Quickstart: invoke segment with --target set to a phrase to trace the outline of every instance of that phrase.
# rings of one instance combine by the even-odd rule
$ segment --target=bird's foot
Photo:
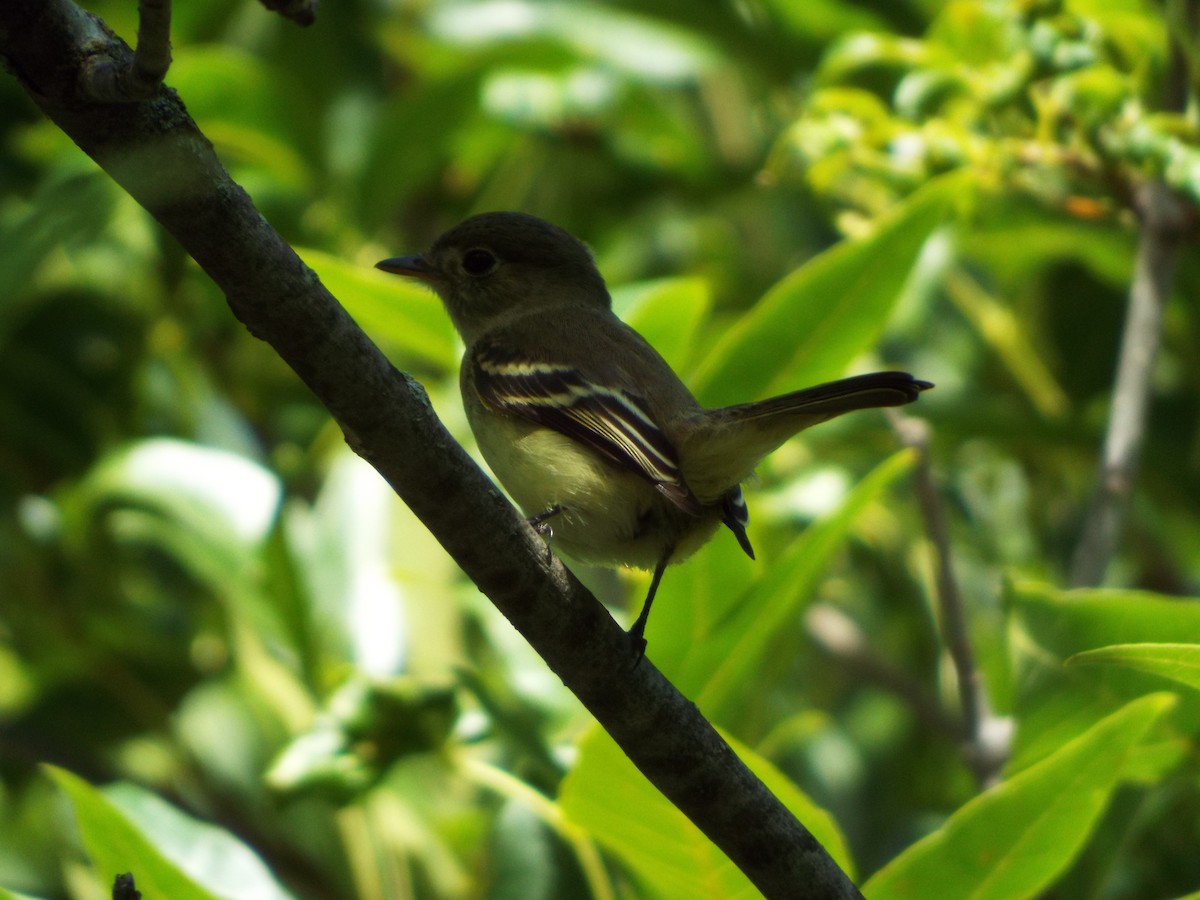
[[[539,535],[548,540],[552,539],[553,535],[553,529],[549,520],[558,515],[563,511],[563,507],[556,505],[536,515],[527,518],[527,522]]]

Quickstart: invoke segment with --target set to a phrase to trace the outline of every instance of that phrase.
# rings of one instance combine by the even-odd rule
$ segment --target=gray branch
[[[435,416],[420,385],[388,362],[223,170],[212,149],[171,91],[161,87],[149,101],[99,104],[81,88],[80,72],[97,52],[124,66],[132,54],[103,24],[66,0],[22,0],[0,3],[0,55],[32,100],[171,234],[221,288],[234,315],[255,335],[271,345],[331,412],[352,447],[378,470],[464,570],[604,727],[647,778],[729,856],[768,898],[855,898],[861,895],[811,834],[753,775],[699,712],[647,660],[631,670],[628,637],[607,612],[546,549],[545,545],[452,438]]]
[[[1137,473],[1152,393],[1153,366],[1159,349],[1164,309],[1171,290],[1183,238],[1195,214],[1185,201],[1159,180],[1142,184],[1133,198],[1142,222],[1120,349],[1109,420],[1093,494],[1086,513],[1083,530],[1072,557],[1069,581],[1075,587],[1099,586],[1103,581],[1107,566],[1120,540]]]
[[[1120,350],[1107,430],[1093,494],[1086,513],[1082,532],[1072,557],[1069,578],[1072,587],[1100,586],[1121,537],[1126,514],[1136,479],[1152,391],[1153,368],[1160,342],[1164,309],[1171,290],[1183,238],[1195,221],[1195,211],[1163,182],[1154,180],[1137,187],[1132,202],[1140,220],[1141,228]],[[1184,111],[1188,102],[1192,77],[1188,43],[1194,39],[1200,7],[1196,0],[1167,4],[1172,33],[1170,65],[1163,104],[1169,110]]]

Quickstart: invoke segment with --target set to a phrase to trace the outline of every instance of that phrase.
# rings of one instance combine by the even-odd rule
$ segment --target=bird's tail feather
[[[702,502],[709,502],[749,476],[761,459],[799,431],[847,412],[869,408],[901,406],[913,402],[921,392],[934,386],[907,373],[889,371],[850,377],[759,401],[710,410],[697,419],[696,427],[687,435],[684,452],[685,480]]]

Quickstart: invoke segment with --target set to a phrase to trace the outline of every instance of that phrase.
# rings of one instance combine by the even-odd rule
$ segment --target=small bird
[[[746,532],[748,514],[740,485],[763,458],[800,430],[852,410],[908,404],[933,385],[902,372],[880,372],[843,379],[768,399],[716,409],[703,408],[665,360],[636,332],[612,313],[610,295],[587,247],[567,231],[533,216],[515,212],[491,212],[469,218],[439,237],[426,254],[383,259],[376,268],[421,280],[438,293],[465,345],[459,381],[467,417],[484,459],[536,528],[551,533],[555,546],[579,561],[606,566],[630,566],[653,571],[649,592],[629,632],[639,659],[645,648],[644,631],[654,596],[667,565],[687,559],[724,524],[751,558],[755,556]]]

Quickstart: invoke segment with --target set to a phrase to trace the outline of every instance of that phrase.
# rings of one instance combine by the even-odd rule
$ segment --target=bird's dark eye
[[[470,249],[462,256],[462,266],[465,272],[474,276],[481,276],[490,272],[496,266],[496,260],[492,253],[483,249]]]

